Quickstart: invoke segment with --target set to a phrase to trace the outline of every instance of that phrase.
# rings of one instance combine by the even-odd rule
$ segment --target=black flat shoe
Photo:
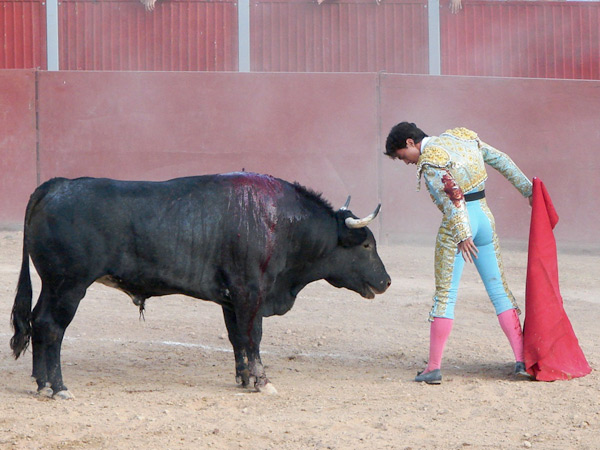
[[[515,363],[514,375],[519,378],[532,379],[532,377],[526,370],[526,368],[524,362],[519,362],[519,361]]]
[[[441,384],[442,380],[442,374],[440,369],[435,369],[435,370],[425,373],[422,371],[418,373],[414,380],[416,382],[424,382],[428,384]]]

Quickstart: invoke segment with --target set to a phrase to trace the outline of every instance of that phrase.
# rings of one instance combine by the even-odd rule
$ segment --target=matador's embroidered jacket
[[[421,150],[421,155],[417,163],[418,191],[420,187],[421,178],[425,179],[426,185],[433,201],[443,213],[456,243],[461,242],[472,236],[465,203],[463,193],[477,192],[483,190],[487,176],[484,163],[488,164],[497,170],[520,191],[524,197],[529,197],[532,192],[532,183],[515,164],[509,156],[481,141],[475,132],[464,128],[455,128],[444,132],[439,136],[430,138]]]

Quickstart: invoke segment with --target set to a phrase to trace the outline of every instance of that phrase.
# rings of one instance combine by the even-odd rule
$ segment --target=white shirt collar
[[[426,145],[427,143],[431,138],[431,137],[427,136],[429,137],[424,137],[421,142],[420,152],[422,153],[422,151]]]

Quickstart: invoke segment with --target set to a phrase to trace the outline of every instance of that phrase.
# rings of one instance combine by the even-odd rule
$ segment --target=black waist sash
[[[466,194],[464,196],[465,202],[469,202],[474,201],[481,199],[485,197],[485,190],[482,190],[477,192]]]

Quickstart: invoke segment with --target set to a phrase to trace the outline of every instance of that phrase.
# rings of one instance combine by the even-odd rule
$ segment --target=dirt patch
[[[428,342],[428,314],[433,287],[432,247],[415,245],[385,247],[379,250],[394,283],[387,293],[369,301],[352,292],[333,288],[325,282],[313,283],[301,292],[294,308],[285,316],[265,319],[262,353],[268,375],[280,393],[276,396],[258,394],[235,386],[233,358],[219,306],[177,295],[147,300],[146,321],[139,321],[138,310],[124,293],[99,285],[92,285],[67,333],[62,353],[64,381],[77,398],[69,401],[42,400],[33,396],[36,385],[30,378],[31,352],[15,362],[7,345],[12,333],[9,320],[20,265],[22,233],[4,232],[0,234],[0,335],[5,343],[0,352],[0,363],[4,381],[0,394],[0,449],[141,449],[214,448],[302,449],[307,448],[364,449],[597,449],[600,432],[599,376],[597,370],[582,379],[549,383],[512,380],[513,356],[473,267],[466,270],[461,287],[456,320],[443,362],[444,384],[435,387],[413,382],[414,374],[426,364]],[[591,367],[598,367],[600,360],[599,256],[567,251],[559,254],[561,290],[566,310]],[[503,251],[509,283],[523,307],[526,253],[522,244]]]

